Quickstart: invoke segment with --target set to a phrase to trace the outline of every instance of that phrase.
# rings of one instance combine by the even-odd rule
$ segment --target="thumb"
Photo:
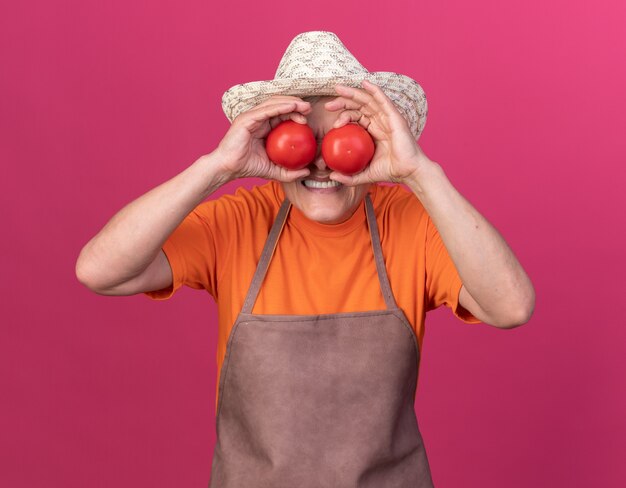
[[[329,176],[330,179],[338,182],[343,184],[347,186],[354,186],[373,182],[372,176],[369,171],[369,168],[368,168],[354,175],[348,175],[335,171],[331,172]]]
[[[274,180],[287,183],[297,180],[298,178],[302,178],[310,174],[310,170],[308,168],[304,168],[299,170],[290,170],[286,168],[271,163],[272,165],[269,177]]]

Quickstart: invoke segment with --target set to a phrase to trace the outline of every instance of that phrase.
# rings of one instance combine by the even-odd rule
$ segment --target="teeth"
[[[340,185],[340,183],[335,181],[319,182],[320,181],[308,180],[303,180],[303,184],[307,187],[314,188],[327,188],[336,187]]]

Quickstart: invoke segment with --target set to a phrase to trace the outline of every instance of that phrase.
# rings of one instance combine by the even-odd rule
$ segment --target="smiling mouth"
[[[319,181],[313,180],[305,179],[301,182],[305,187],[310,188],[320,189],[333,188],[338,187],[342,185],[341,183],[331,180],[327,181]]]

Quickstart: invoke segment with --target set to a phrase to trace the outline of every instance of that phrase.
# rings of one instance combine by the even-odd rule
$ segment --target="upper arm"
[[[165,289],[171,286],[173,282],[172,271],[170,264],[162,248],[151,264],[139,275],[125,282],[110,288],[103,290],[92,290],[99,294],[115,296],[124,296],[133,295],[150,291]]]

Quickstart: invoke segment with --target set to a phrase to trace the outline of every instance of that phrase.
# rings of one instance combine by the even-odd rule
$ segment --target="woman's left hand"
[[[368,131],[375,141],[376,149],[370,164],[360,173],[350,176],[334,171],[330,174],[330,178],[348,186],[384,181],[404,184],[409,178],[415,178],[424,167],[434,164],[424,153],[417,143],[406,120],[380,87],[364,80],[362,84],[363,89],[355,88],[336,84],[335,89],[340,96],[325,104],[325,108],[330,111],[342,110],[333,127],[338,128],[355,121]]]

